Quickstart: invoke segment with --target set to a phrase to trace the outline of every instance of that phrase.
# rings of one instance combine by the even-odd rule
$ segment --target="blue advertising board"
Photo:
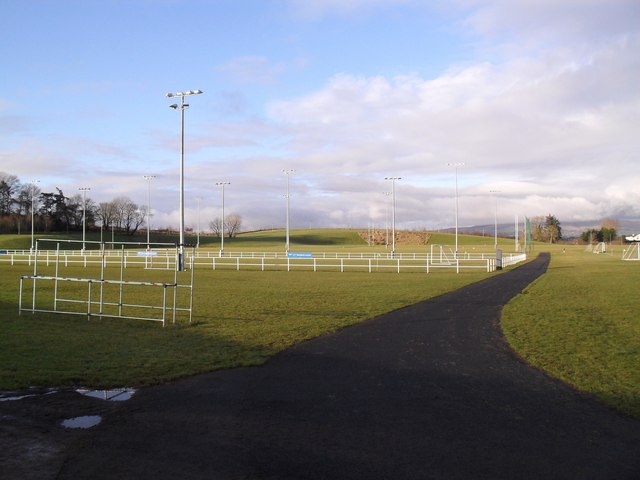
[[[288,252],[288,258],[313,258],[312,253],[313,252]]]

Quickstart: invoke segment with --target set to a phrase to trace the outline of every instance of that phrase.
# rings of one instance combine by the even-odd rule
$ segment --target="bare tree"
[[[116,207],[113,202],[101,202],[98,207],[96,213],[97,217],[104,228],[107,229],[113,225],[111,224],[115,225],[117,214]]]
[[[225,229],[229,238],[235,237],[241,228],[242,220],[241,216],[238,214],[231,214],[225,217]]]
[[[127,235],[131,235],[135,234],[139,227],[144,224],[146,213],[146,207],[140,207],[128,197],[124,196],[121,196],[116,198],[112,201],[114,213],[114,219],[116,226],[120,229],[124,230]]]
[[[216,218],[209,223],[209,227],[212,232],[215,236],[221,236],[222,230],[222,222],[220,218]]]

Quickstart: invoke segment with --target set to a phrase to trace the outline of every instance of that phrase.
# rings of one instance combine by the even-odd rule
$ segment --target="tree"
[[[539,216],[531,218],[532,232],[532,236],[533,240],[554,243],[562,238],[562,233],[559,220],[553,215],[550,214],[545,217]]]
[[[241,227],[242,219],[239,214],[231,214],[225,217],[225,227],[228,237],[232,238],[236,236]]]
[[[589,229],[582,232],[580,239],[586,243],[591,243],[595,241],[596,241],[600,242],[599,237],[600,232],[598,230],[594,229]]]
[[[49,192],[44,192],[40,194],[40,201],[41,205],[40,209],[40,213],[44,219],[45,223],[45,229],[60,230],[66,229],[68,232],[70,223],[70,215],[69,208],[67,204],[68,198],[64,196],[62,190],[56,187],[57,193]]]
[[[584,231],[581,235],[581,240],[588,243],[597,242],[610,242],[615,239],[618,235],[616,228],[618,224],[615,220],[605,219],[602,223],[600,229],[589,229]]]
[[[140,207],[136,204],[128,197],[124,196],[119,196],[111,202],[115,213],[115,223],[117,227],[124,230],[127,235],[134,235],[140,226],[145,223],[146,207]]]
[[[0,172],[0,216],[9,215],[12,213],[13,207],[15,200],[13,197],[19,187],[20,183],[17,176],[4,173],[5,172]]]
[[[220,218],[216,218],[209,223],[209,227],[214,235],[218,237],[220,237],[222,233],[222,222]]]
[[[82,228],[83,218],[83,196],[80,194],[76,194],[68,199],[67,205],[68,215],[70,227],[77,230]]]
[[[116,219],[117,214],[116,207],[113,202],[101,202],[98,206],[96,210],[96,216],[99,220],[101,224],[105,229],[109,229],[112,225],[115,225]]]
[[[561,226],[559,220],[553,215],[549,214],[545,220],[545,225],[549,241],[549,243],[554,243],[562,238]]]
[[[606,242],[610,242],[618,237],[619,223],[616,219],[606,218],[601,222],[601,227],[600,231],[602,239],[599,241]]]

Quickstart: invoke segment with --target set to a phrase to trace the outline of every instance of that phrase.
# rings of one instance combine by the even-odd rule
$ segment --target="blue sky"
[[[186,225],[196,226],[196,197],[200,198],[201,229],[220,213],[219,181],[232,182],[225,190],[225,212],[241,214],[246,228],[284,226],[286,169],[296,169],[291,178],[292,227],[384,225],[388,203],[386,176],[403,177],[396,185],[397,220],[400,228],[438,228],[454,224],[454,170],[447,164],[464,162],[458,170],[460,224],[492,223],[497,199],[500,222],[508,223],[518,216],[555,214],[561,221],[596,220],[606,217],[640,218],[639,146],[640,86],[640,4],[635,0],[315,0],[201,0],[58,1],[4,0],[0,50],[0,172],[17,175],[23,183],[37,178],[44,192],[60,187],[69,197],[90,186],[90,198],[99,203],[123,194],[142,204],[146,203],[146,175],[157,175],[152,184],[153,227],[178,226],[179,113],[169,108],[164,93],[201,88],[205,94],[188,98],[191,106],[185,113]]]

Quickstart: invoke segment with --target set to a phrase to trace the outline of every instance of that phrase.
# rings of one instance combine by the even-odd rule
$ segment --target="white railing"
[[[503,253],[502,262],[502,268],[507,267],[518,263],[524,261],[526,261],[527,258],[526,253],[521,253],[517,254],[510,254],[504,255]]]
[[[317,271],[321,270],[374,272],[393,271],[399,273],[403,271],[426,272],[449,269],[462,270],[483,269],[488,272],[495,271],[497,264],[495,254],[485,253],[460,253],[457,258],[443,258],[439,255],[424,253],[397,253],[393,256],[389,253],[359,252],[309,252],[305,258],[292,258],[283,252],[225,252],[223,257],[218,252],[201,251],[186,255],[189,262],[193,259],[194,268],[247,270],[302,270]],[[141,266],[147,269],[175,269],[176,261],[175,250],[169,249],[153,250],[154,255],[149,255],[142,251],[130,250],[87,250],[83,252],[76,250],[41,250],[37,252],[23,251],[0,251],[0,262],[13,265],[22,264],[32,265],[36,258],[39,264],[46,266],[57,264],[67,266],[106,266],[114,263],[125,267]],[[502,254],[502,266],[506,267],[526,260],[526,253]]]

